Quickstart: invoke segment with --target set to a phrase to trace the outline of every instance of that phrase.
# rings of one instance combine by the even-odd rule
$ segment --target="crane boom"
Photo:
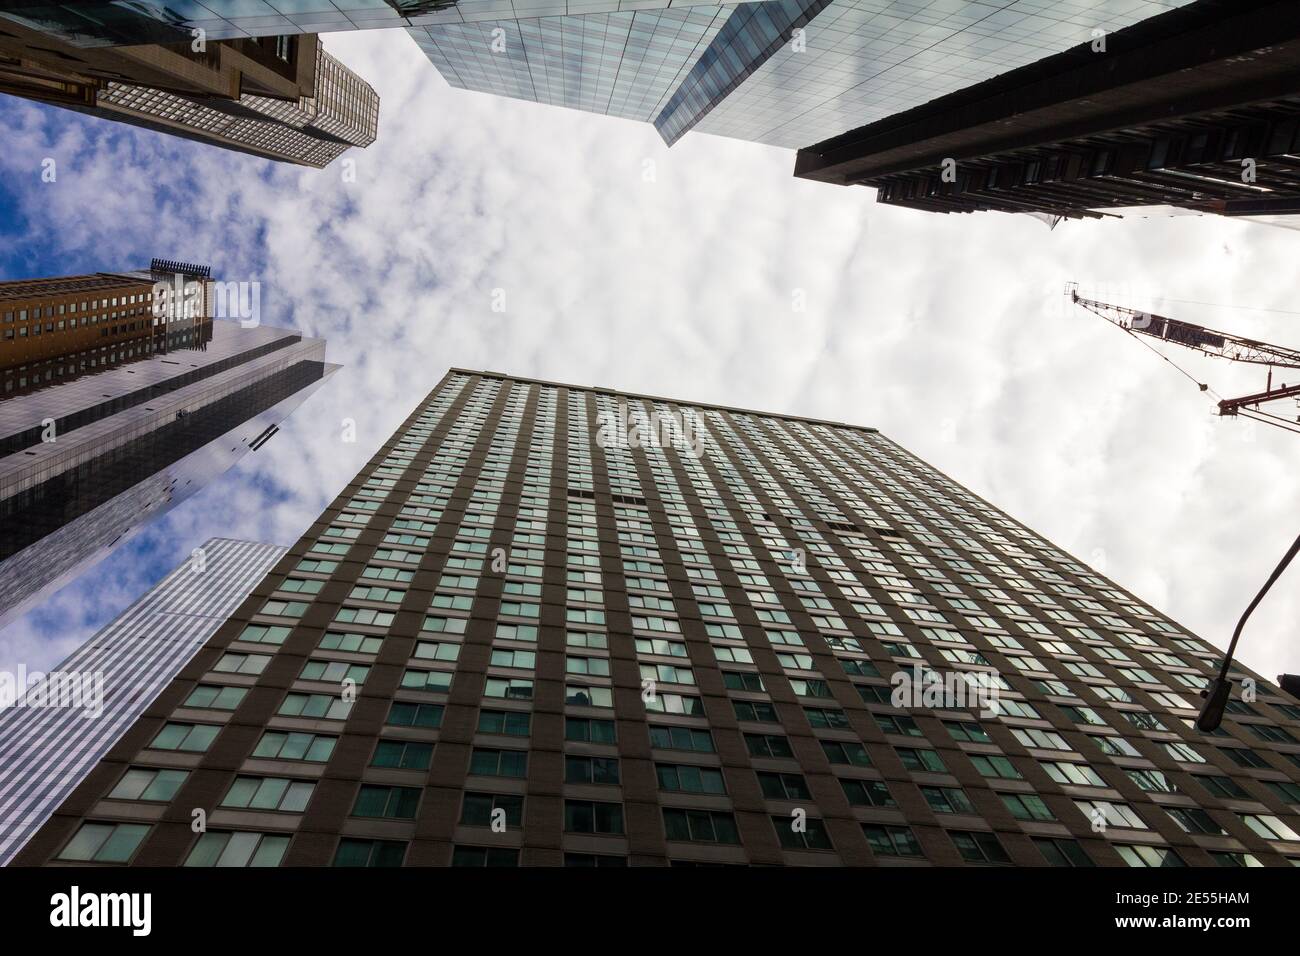
[[[1300,351],[1210,329],[1204,326],[1079,296],[1078,283],[1069,283],[1066,291],[1073,302],[1131,334],[1140,335],[1175,344],[1207,356],[1240,362],[1269,366],[1268,381],[1265,391],[1219,401],[1217,410],[1222,417],[1240,415],[1300,433],[1300,416],[1293,421],[1261,408],[1262,404],[1288,399],[1300,400],[1300,385],[1282,384],[1275,388],[1272,379],[1274,367],[1300,369]],[[1166,361],[1178,367],[1169,357],[1154,349]],[[1198,382],[1200,389],[1204,392],[1209,386]],[[1191,378],[1189,373],[1179,367],[1181,372]]]
[[[1081,297],[1076,287],[1071,287],[1070,292],[1073,302],[1126,330],[1176,344],[1209,355],[1241,362],[1288,368],[1300,368],[1300,351],[1210,329],[1203,326],[1150,313]]]

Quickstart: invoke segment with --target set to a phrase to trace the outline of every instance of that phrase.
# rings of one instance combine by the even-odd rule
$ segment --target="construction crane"
[[[1066,286],[1066,293],[1074,303],[1101,317],[1151,347],[1137,336],[1144,336],[1183,347],[1206,356],[1269,367],[1265,391],[1218,401],[1218,411],[1221,416],[1244,416],[1300,434],[1300,417],[1288,418],[1259,406],[1288,399],[1300,400],[1300,383],[1273,385],[1273,369],[1300,369],[1300,351],[1214,330],[1198,325],[1130,308],[1080,297],[1078,283],[1072,282]],[[1201,391],[1210,391],[1209,386],[1201,382],[1157,349],[1151,349],[1197,384]]]

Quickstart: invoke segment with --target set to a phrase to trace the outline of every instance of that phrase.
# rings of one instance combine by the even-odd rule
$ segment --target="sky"
[[[154,256],[209,263],[220,279],[261,282],[261,321],[327,338],[330,360],[345,367],[299,409],[269,444],[0,634],[0,670],[51,668],[209,537],[220,535],[291,544],[453,365],[872,426],[1207,640],[1224,647],[1239,616],[1300,530],[1300,436],[1214,415],[1214,400],[1145,348],[1063,296],[1069,280],[1102,298],[1281,344],[1300,346],[1294,291],[1300,232],[1256,223],[1184,216],[1063,223],[1052,231],[1036,219],[992,213],[946,216],[876,205],[873,192],[792,179],[793,152],[691,132],[668,150],[650,125],[451,89],[401,30],[327,35],[325,45],[381,93],[379,140],[349,154],[357,175],[288,166],[0,96],[0,280],[143,267]],[[1264,675],[1300,671],[1300,568],[1291,569],[1251,618],[1237,656]],[[1262,390],[1263,371],[1171,353],[1192,374],[1224,395]],[[42,182],[42,160],[55,159],[57,180]],[[356,421],[356,441],[345,441],[345,419]]]

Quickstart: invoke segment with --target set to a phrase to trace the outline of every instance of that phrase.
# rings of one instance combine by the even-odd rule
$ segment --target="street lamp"
[[[1300,550],[1300,536],[1295,541],[1243,614],[1235,629],[1218,675],[1202,692],[1205,701],[1196,722],[1197,728],[1204,732],[1212,732],[1220,726],[1231,692],[1232,682],[1228,675],[1237,643],[1247,619],[1291,561]],[[1277,680],[1282,689],[1293,696],[1300,697],[1300,675],[1283,675]]]

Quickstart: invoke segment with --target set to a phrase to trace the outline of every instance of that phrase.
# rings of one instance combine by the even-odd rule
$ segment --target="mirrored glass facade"
[[[993,3],[982,0],[772,0],[719,8],[673,6],[657,17],[637,12],[632,44],[621,44],[622,22],[616,15],[574,14],[513,22],[506,16],[461,27],[439,22],[409,31],[445,78],[454,86],[653,122],[669,145],[690,129],[788,148],[800,148],[1093,39],[1093,30],[1114,31],[1193,0],[1027,0]],[[665,97],[658,86],[629,112],[624,99],[582,94],[644,80],[626,77],[647,57],[664,66],[653,75],[660,85],[673,76]],[[680,17],[703,17],[710,12],[724,23],[710,23],[707,33],[682,32]]]
[[[453,369],[377,453],[26,847],[18,862],[212,866],[663,866],[668,865],[1291,866],[1300,860],[1300,704],[1243,667],[1255,693],[1233,702],[1219,734],[1194,730],[1199,693],[1221,652],[870,428]],[[147,798],[136,787],[161,767],[189,773],[175,793]],[[192,809],[206,811],[207,833],[189,829]]]
[[[221,37],[404,26],[449,83],[459,88],[652,122],[669,145],[690,129],[788,148],[803,148],[1195,1],[1181,0],[784,0],[717,5],[665,0],[469,0],[431,5],[365,0],[252,0],[236,3],[207,0],[144,13],[145,6],[133,4],[129,17],[149,17],[152,30],[167,21],[184,37],[195,26]],[[26,21],[61,34],[105,36],[123,29],[107,14],[93,26],[71,12],[77,3],[0,3],[0,10],[22,8]],[[127,18],[126,3],[108,5]]]
[[[175,506],[266,440],[287,416],[337,368],[325,362],[325,342],[293,331],[185,315],[154,316],[153,291],[134,291],[124,297],[81,289],[71,293],[64,289],[52,297],[81,299],[75,317],[104,332],[129,325],[146,331],[113,344],[6,369],[6,382],[16,386],[0,403],[0,625],[62,586],[135,532],[148,520]],[[15,348],[18,339],[0,341],[0,352]],[[135,274],[137,282],[151,282],[146,272]],[[173,319],[183,328],[167,333]],[[50,316],[51,324],[71,321]]]

